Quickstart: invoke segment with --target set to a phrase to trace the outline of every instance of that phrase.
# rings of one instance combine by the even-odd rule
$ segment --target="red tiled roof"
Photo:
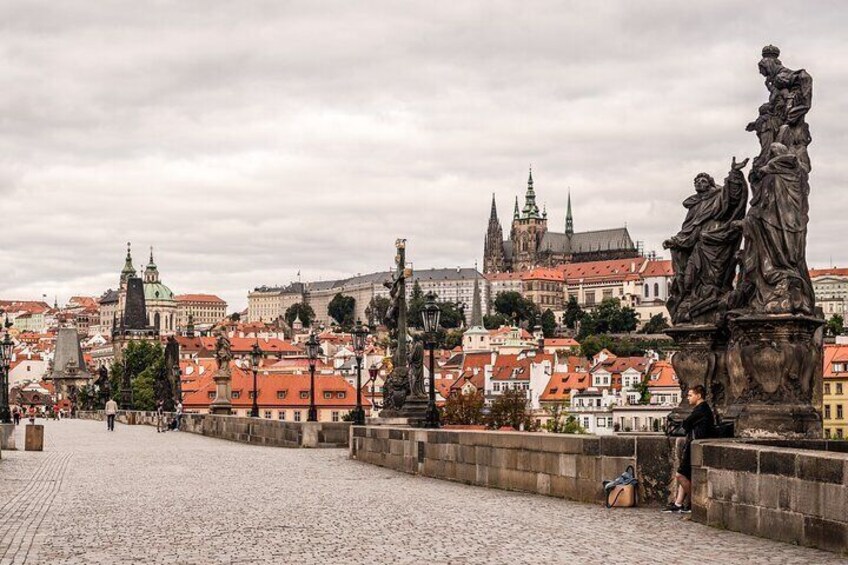
[[[570,372],[565,373],[553,373],[544,392],[540,396],[540,401],[565,401],[569,400],[572,391],[578,391],[587,389],[591,384],[592,379],[590,374],[586,373]]]
[[[577,341],[572,338],[546,338],[544,341],[544,347],[565,348],[579,347],[581,345]]]
[[[671,260],[656,260],[652,261],[647,261],[647,262],[641,274],[644,277],[654,277],[665,276],[670,277],[674,274]]]
[[[673,367],[669,361],[657,361],[651,366],[647,383],[651,387],[666,387],[679,388],[679,383]]]
[[[810,269],[809,272],[809,276],[812,278],[829,275],[834,276],[848,276],[848,268],[838,268],[834,267],[832,268]]]
[[[485,277],[488,281],[511,280],[521,280],[522,276],[522,272],[506,272],[502,273],[494,273],[484,274],[484,279]]]
[[[642,257],[637,258],[575,263],[568,263],[556,267],[563,272],[566,281],[576,283],[581,279],[587,282],[605,280],[622,280],[632,278],[639,278],[639,271],[646,258]]]
[[[824,378],[844,378],[848,377],[848,371],[836,373],[833,370],[833,363],[848,363],[848,345],[840,344],[834,345],[825,345],[823,353],[823,374]]]
[[[550,268],[536,268],[528,271],[524,271],[520,273],[522,280],[544,280],[562,282],[564,281],[564,276],[561,270]]]
[[[230,337],[231,350],[235,353],[249,353],[255,343],[258,343],[263,353],[270,354],[278,353],[297,354],[303,353],[304,350],[300,347],[276,338],[252,338]],[[216,343],[216,338],[209,336],[203,336],[191,338],[179,335],[175,337],[180,346],[181,350],[192,352],[201,350],[214,351]]]
[[[539,364],[547,360],[553,367],[554,357],[552,354],[543,354],[537,353],[534,357],[526,356],[519,358],[519,355],[498,355],[496,362],[492,369],[491,380],[528,380],[530,377],[530,368],[531,364]]]
[[[226,305],[226,302],[218,296],[210,294],[182,294],[174,297],[177,302],[203,302],[221,304]]]

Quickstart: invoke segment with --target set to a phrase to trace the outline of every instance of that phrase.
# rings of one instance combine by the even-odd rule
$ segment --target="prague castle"
[[[537,204],[531,169],[529,176],[523,209],[519,209],[519,202],[516,196],[509,239],[504,240],[502,227],[498,218],[495,200],[493,195],[488,228],[484,244],[484,273],[515,272],[527,270],[542,266],[549,267],[564,263],[620,259],[638,257],[639,253],[626,227],[574,233],[570,194],[568,200],[564,232],[548,231],[547,210],[540,211]]]

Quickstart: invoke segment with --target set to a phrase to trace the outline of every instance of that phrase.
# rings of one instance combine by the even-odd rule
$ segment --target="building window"
[[[294,421],[296,422],[300,422],[301,420],[301,412],[299,411],[295,411],[294,414]]]
[[[341,392],[337,392],[337,398],[342,399],[343,399],[346,397],[346,393],[343,391],[339,391]]]
[[[839,420],[843,419],[843,406],[842,404],[838,404],[837,406],[836,404],[836,416]]]
[[[339,422],[340,420],[338,411],[333,411],[331,414],[331,418],[333,422]]]
[[[272,417],[272,413],[269,409],[264,412],[265,416],[263,416],[267,419],[271,419]]]
[[[286,411],[279,411],[278,414],[278,419],[281,420],[285,420]]]
[[[233,391],[232,394],[232,398],[235,399],[239,399],[240,397],[240,391]]]
[[[301,391],[300,394],[300,398],[303,399],[308,399],[309,397],[309,391]]]
[[[659,285],[658,283],[654,283],[654,296],[657,297],[659,296]]]
[[[836,383],[836,394],[838,395],[842,395],[843,393],[843,387],[842,383]]]
[[[824,418],[826,419],[830,419],[831,417],[831,406],[827,404],[825,405],[824,406]]]
[[[828,396],[831,392],[830,387],[830,383],[825,383],[824,385],[824,389],[823,393]]]
[[[286,397],[286,391],[277,391],[277,399],[285,399]]]
[[[606,427],[606,418],[600,417],[596,420],[597,427]]]
[[[214,400],[216,395],[217,394],[213,391],[209,391],[208,393],[208,397],[210,400]]]
[[[837,428],[836,431],[836,437],[839,439],[843,439],[843,429],[841,428]]]

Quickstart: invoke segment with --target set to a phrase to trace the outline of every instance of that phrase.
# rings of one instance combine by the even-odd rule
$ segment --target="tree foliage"
[[[310,327],[315,316],[314,311],[310,305],[304,302],[294,304],[287,309],[284,314],[284,318],[287,324],[291,327],[295,320],[299,317],[304,327]]]
[[[497,293],[494,303],[495,311],[509,320],[516,322],[521,325],[531,328],[537,325],[541,315],[539,307],[532,300],[524,298],[519,292],[513,291],[505,291]]]
[[[479,425],[484,423],[483,409],[484,403],[484,398],[481,391],[476,391],[466,394],[458,392],[449,395],[444,406],[442,419],[445,424],[460,425]]]
[[[580,330],[576,340],[580,341],[587,336],[600,334],[630,332],[636,329],[638,322],[638,317],[634,309],[627,307],[622,307],[620,301],[614,298],[607,298],[592,312],[584,314],[580,321]]]
[[[564,404],[555,404],[545,407],[545,411],[549,414],[549,418],[546,422],[544,427],[548,432],[566,434],[582,434],[586,433],[585,429],[580,425],[578,420],[574,416],[567,414]]]
[[[651,317],[642,328],[641,333],[650,334],[658,334],[664,332],[664,330],[670,327],[667,319],[661,312]]]
[[[581,320],[584,314],[582,309],[577,302],[576,296],[572,295],[571,294],[566,305],[563,317],[563,322],[566,327],[573,330],[576,326],[577,322]]]
[[[330,301],[328,307],[328,313],[341,327],[345,331],[351,330],[355,322],[355,310],[356,302],[354,298],[338,292]]]
[[[490,428],[497,429],[504,427],[511,427],[516,430],[530,431],[535,427],[529,408],[526,391],[522,390],[511,389],[501,393],[492,403],[487,420],[487,424]]]
[[[838,314],[834,314],[826,323],[826,330],[827,334],[834,337],[842,334],[844,330],[844,320],[843,316]]]
[[[154,389],[156,380],[159,375],[164,375],[165,367],[164,349],[159,342],[139,341],[131,341],[123,351],[121,361],[113,363],[110,373],[110,387],[111,397],[120,402],[124,375],[129,375],[133,396],[133,408],[137,410],[155,410],[155,394]]]
[[[371,299],[365,311],[369,325],[376,326],[385,323],[385,318],[388,310],[391,304],[391,300],[387,297],[383,296],[376,296]]]
[[[496,329],[509,323],[508,319],[502,315],[497,313],[486,315],[483,318],[483,322],[484,328],[489,330]]]
[[[541,316],[541,325],[544,337],[547,338],[553,338],[556,334],[557,324],[555,316],[551,309],[546,309]]]

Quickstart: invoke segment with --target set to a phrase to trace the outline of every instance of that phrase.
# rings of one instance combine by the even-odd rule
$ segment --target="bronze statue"
[[[229,363],[234,359],[231,349],[231,344],[226,332],[223,328],[220,328],[217,333],[215,354],[217,366],[219,372],[229,372]]]
[[[423,360],[424,356],[423,349],[423,342],[417,341],[413,346],[409,361],[409,375],[408,373],[410,395],[415,396],[424,396],[426,393],[424,382]]]
[[[741,242],[741,226],[738,222],[744,217],[748,188],[742,170],[748,162],[748,158],[737,164],[734,156],[724,186],[717,186],[713,178],[707,173],[701,173],[696,176],[694,182],[696,193],[685,200],[683,204],[688,211],[680,232],[663,243],[664,248],[671,250],[674,273],[667,306],[673,323],[715,323],[717,315],[726,310],[726,298],[732,287],[736,264],[736,253]]]

